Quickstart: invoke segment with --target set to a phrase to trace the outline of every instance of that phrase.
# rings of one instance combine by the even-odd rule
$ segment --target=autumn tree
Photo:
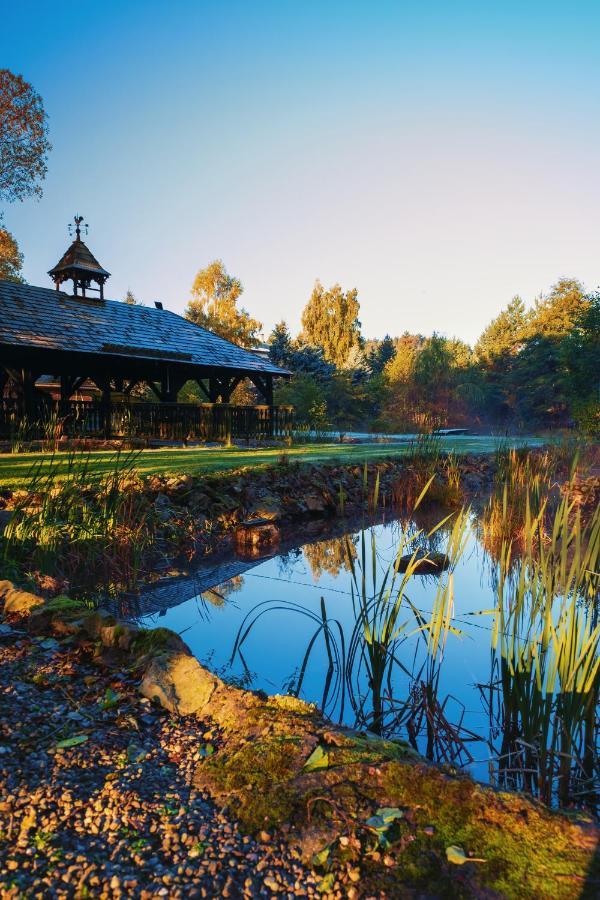
[[[302,314],[302,337],[310,344],[322,347],[327,360],[340,368],[344,367],[352,349],[361,344],[358,292],[354,289],[344,292],[338,283],[328,290],[317,280],[310,298]]]
[[[582,285],[577,279],[569,278],[561,278],[551,289],[549,294],[536,301],[526,332],[528,337],[543,336],[549,338],[562,337],[571,331],[580,315],[589,305],[589,301],[586,297]]]
[[[139,305],[139,306],[143,305],[142,301],[138,300],[132,291],[128,289],[124,298],[123,302],[129,305]]]
[[[21,273],[23,262],[23,256],[19,249],[16,241],[11,233],[0,226],[0,279],[21,283],[25,282]]]
[[[483,364],[492,364],[494,360],[517,353],[523,342],[530,317],[526,311],[524,302],[519,296],[515,296],[508,305],[485,329],[475,345],[475,354]]]
[[[238,308],[237,303],[244,289],[239,279],[228,274],[222,260],[216,260],[197,273],[192,288],[192,296],[185,312],[186,318],[232,342],[246,348],[256,347],[259,343],[258,334],[262,328],[262,324],[256,320],[243,308]]]
[[[47,118],[41,97],[27,81],[7,69],[0,69],[0,200],[7,202],[22,200],[31,195],[42,195],[41,184],[47,172],[47,156],[51,148],[48,138]]]

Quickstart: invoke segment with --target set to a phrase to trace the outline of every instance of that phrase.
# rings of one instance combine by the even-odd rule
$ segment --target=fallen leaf
[[[325,865],[328,859],[330,852],[330,845],[327,845],[320,851],[314,854],[312,858],[312,865],[315,867],[321,867]]]
[[[311,754],[304,764],[303,771],[308,772],[326,768],[328,768],[329,764],[329,756],[325,749],[320,745],[318,745]]]
[[[333,886],[335,882],[335,877],[333,873],[330,873],[325,876],[317,886],[317,890],[321,893],[326,893],[332,890]]]
[[[446,855],[449,862],[458,865],[463,865],[469,862],[486,863],[485,859],[472,857],[468,857],[462,847],[456,845],[452,845],[446,848]]]
[[[148,754],[143,748],[133,743],[128,745],[127,750],[127,757],[129,762],[134,763],[138,763],[142,761],[146,758]]]
[[[85,743],[88,739],[88,735],[81,734],[68,738],[61,741],[56,744],[56,749],[63,749],[73,747]]]

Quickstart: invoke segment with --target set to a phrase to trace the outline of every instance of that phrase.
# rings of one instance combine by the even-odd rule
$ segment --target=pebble
[[[157,896],[173,898],[210,897],[322,896],[316,887],[322,879],[301,863],[296,853],[262,830],[258,841],[240,833],[236,822],[214,806],[207,794],[191,789],[192,775],[202,763],[197,744],[202,740],[219,741],[213,730],[191,718],[176,720],[138,696],[136,682],[125,673],[115,673],[92,663],[82,648],[59,644],[50,655],[27,637],[17,643],[5,636],[0,647],[0,746],[10,742],[11,753],[0,755],[0,894],[1,898],[91,896],[113,900],[123,897],[147,900]],[[120,696],[118,707],[104,712],[99,702],[109,688]],[[81,734],[88,736],[86,742],[57,751],[58,741]],[[144,747],[145,760],[128,763],[128,746]],[[259,882],[255,873],[265,870],[267,875]],[[3,824],[10,820],[10,834]]]

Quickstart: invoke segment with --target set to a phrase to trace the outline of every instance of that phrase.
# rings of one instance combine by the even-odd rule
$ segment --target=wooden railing
[[[294,421],[293,408],[286,406],[239,406],[227,404],[181,404],[177,403],[117,402],[108,407],[97,401],[74,400],[55,402],[45,398],[35,398],[28,406],[27,412],[19,401],[0,399],[0,438],[30,440],[50,439],[59,435],[71,437],[133,437],[171,441],[218,441],[262,439],[283,439],[291,436]]]

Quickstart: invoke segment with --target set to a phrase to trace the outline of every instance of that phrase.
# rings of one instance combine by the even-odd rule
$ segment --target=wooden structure
[[[65,420],[66,431],[77,426],[80,433],[108,436],[123,433],[123,420],[134,421],[133,431],[149,437],[183,438],[191,432],[210,440],[215,433],[251,437],[253,432],[275,434],[290,414],[273,406],[273,378],[291,375],[269,361],[222,338],[165,309],[158,302],[152,308],[104,299],[104,285],[110,273],[103,269],[81,239],[81,216],[76,216],[76,238],[50,274],[55,282],[55,290],[0,280],[0,434],[4,436],[15,418],[38,422],[51,406]],[[235,387],[247,378],[256,386],[265,404],[260,407],[233,407],[228,405]],[[177,404],[177,395],[185,383],[194,380],[208,403],[204,405]],[[48,392],[38,389],[37,380],[51,374],[60,384],[60,403],[53,404]],[[72,399],[85,382],[93,382],[98,388],[98,399],[85,403]],[[158,403],[138,402],[131,393],[141,384],[149,386]],[[72,295],[60,289],[66,281],[72,281]]]

